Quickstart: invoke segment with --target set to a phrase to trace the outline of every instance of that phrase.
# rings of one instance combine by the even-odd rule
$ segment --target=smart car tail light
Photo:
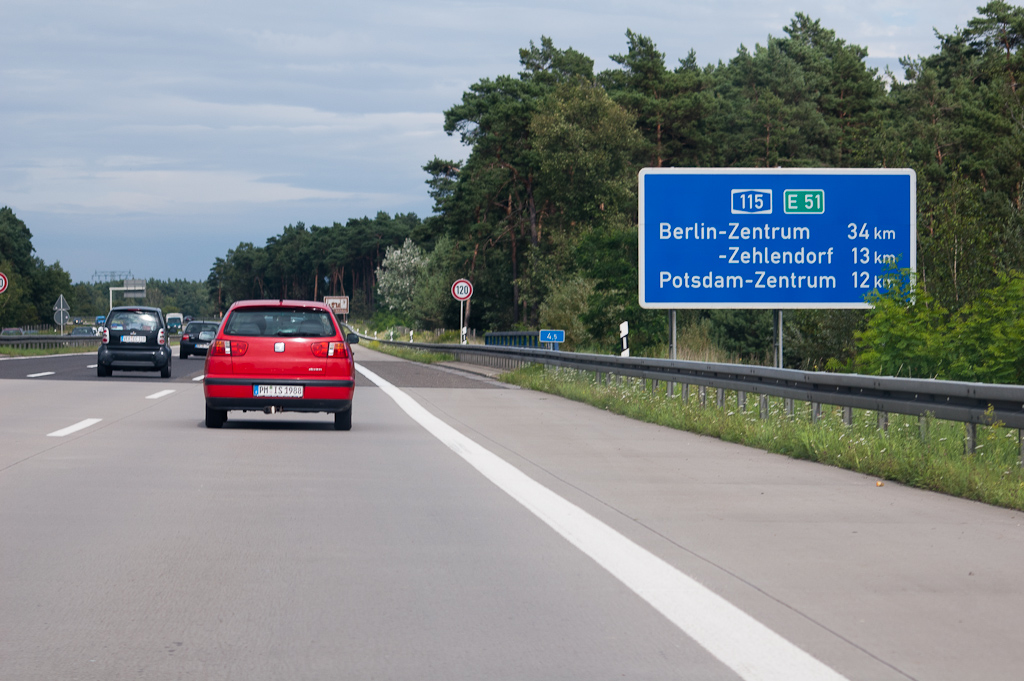
[[[347,348],[343,342],[317,342],[310,345],[313,355],[320,358],[349,359],[349,354]]]
[[[105,327],[103,328],[102,343],[103,344],[109,344],[110,334],[109,329]]]
[[[162,327],[158,332],[157,341],[158,345],[165,345],[166,339],[165,331]]]

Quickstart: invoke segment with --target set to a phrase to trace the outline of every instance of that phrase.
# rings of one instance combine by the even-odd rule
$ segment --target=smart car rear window
[[[145,311],[131,310],[122,310],[111,313],[108,323],[108,327],[112,330],[117,330],[151,332],[157,330],[161,325],[159,317],[154,313]]]
[[[258,308],[248,308],[234,311],[227,320],[224,333],[231,336],[266,337],[327,337],[334,336],[336,332],[329,313],[321,310],[275,308],[262,309]]]

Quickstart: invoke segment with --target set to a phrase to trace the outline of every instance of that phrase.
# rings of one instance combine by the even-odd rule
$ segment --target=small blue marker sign
[[[547,330],[543,329],[539,331],[539,342],[548,343],[564,343],[565,339],[565,330]]]

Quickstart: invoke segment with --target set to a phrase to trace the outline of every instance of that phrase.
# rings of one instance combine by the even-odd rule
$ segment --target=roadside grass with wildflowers
[[[454,356],[447,353],[434,352],[404,347],[397,345],[383,344],[376,341],[360,342],[360,344],[372,350],[412,361],[429,364],[447,361],[454,361]]]
[[[503,375],[501,380],[527,388],[557,395],[638,420],[705,435],[797,458],[840,467],[885,480],[1003,507],[1024,511],[1024,471],[1019,464],[1018,431],[997,424],[977,427],[976,453],[967,454],[965,424],[926,418],[922,429],[918,417],[890,414],[887,431],[878,429],[877,412],[855,409],[851,426],[844,425],[841,408],[823,404],[821,417],[813,423],[810,404],[795,402],[792,416],[787,414],[783,398],[769,398],[769,419],[761,419],[758,396],[748,393],[745,411],[739,408],[737,393],[727,390],[724,409],[717,406],[716,389],[707,389],[705,407],[700,405],[697,386],[690,386],[688,400],[682,397],[678,383],[672,397],[667,396],[664,381],[653,391],[651,381],[615,377],[613,381],[598,383],[593,373],[531,365]]]

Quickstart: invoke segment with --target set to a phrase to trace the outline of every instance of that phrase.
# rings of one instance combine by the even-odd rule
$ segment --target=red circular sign
[[[459,279],[452,284],[451,292],[454,298],[460,301],[464,301],[471,298],[473,291],[473,286],[467,279]]]
[[[0,272],[0,293],[4,292],[8,286],[8,278],[4,273]]]

